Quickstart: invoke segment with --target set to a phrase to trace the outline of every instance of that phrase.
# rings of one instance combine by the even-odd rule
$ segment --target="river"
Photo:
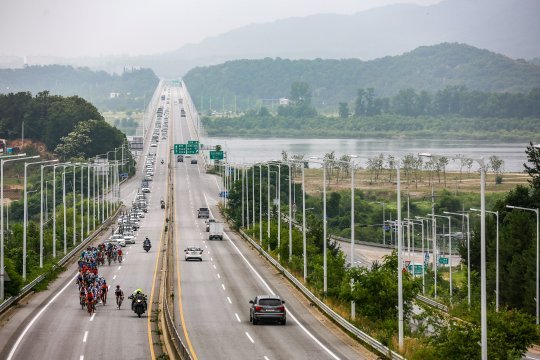
[[[411,153],[416,154],[424,152],[449,156],[461,154],[466,156],[475,157],[484,156],[487,160],[492,154],[504,160],[504,171],[511,172],[520,172],[524,171],[523,164],[526,160],[525,150],[528,143],[512,143],[471,140],[436,139],[333,139],[261,138],[231,138],[210,137],[200,140],[204,145],[222,145],[223,149],[227,151],[229,162],[248,162],[263,161],[275,159],[281,159],[281,150],[286,151],[289,155],[298,154],[304,154],[306,158],[312,156],[322,157],[326,153],[335,151],[337,157],[346,154],[353,154],[359,156],[358,162],[363,166],[366,162],[365,158],[372,157],[382,153],[399,157]],[[459,161],[451,162],[448,167],[449,171],[459,169]]]

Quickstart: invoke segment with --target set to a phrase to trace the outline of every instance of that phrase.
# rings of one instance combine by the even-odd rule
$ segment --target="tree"
[[[495,174],[495,182],[496,184],[500,184],[502,182],[502,178],[501,174],[503,170],[504,162],[505,161],[501,159],[495,155],[491,155],[489,159],[489,168],[491,168]]]
[[[345,102],[340,102],[339,105],[339,117],[342,118],[348,118],[350,114],[348,104]]]
[[[291,100],[297,105],[301,106],[303,105],[308,106],[311,104],[311,100],[312,94],[308,83],[306,82],[296,81],[291,84],[290,100]]]
[[[531,186],[536,190],[540,190],[540,148],[535,147],[531,141],[530,144],[527,148],[525,152],[527,155],[527,160],[530,166],[525,163],[523,164],[526,171],[529,175],[532,178],[528,180]]]

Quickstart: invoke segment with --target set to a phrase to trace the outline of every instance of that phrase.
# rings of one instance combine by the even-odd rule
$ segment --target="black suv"
[[[258,324],[259,321],[266,320],[277,321],[282,325],[286,325],[286,310],[284,304],[286,303],[279,296],[271,295],[258,295],[254,300],[250,300],[251,307],[250,308],[250,321],[254,325]]]

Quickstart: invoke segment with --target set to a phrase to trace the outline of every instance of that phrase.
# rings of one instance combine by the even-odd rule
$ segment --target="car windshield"
[[[201,249],[200,248],[192,247],[187,249],[189,250],[187,251],[200,251]]]
[[[259,305],[268,306],[279,306],[282,304],[281,300],[277,299],[260,299],[259,301]]]

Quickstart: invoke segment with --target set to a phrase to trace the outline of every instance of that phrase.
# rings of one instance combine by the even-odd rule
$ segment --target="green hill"
[[[303,81],[309,84],[313,94],[312,104],[319,109],[336,109],[339,102],[354,102],[358,88],[374,88],[376,96],[393,96],[403,89],[412,88],[418,91],[424,90],[432,93],[450,86],[464,86],[469,89],[493,93],[501,92],[526,93],[536,87],[540,87],[540,67],[521,60],[515,60],[486,50],[482,50],[465,44],[445,43],[433,46],[423,46],[403,55],[366,61],[355,59],[333,60],[291,60],[278,58],[272,59],[229,61],[219,65],[194,68],[185,75],[184,80],[196,104],[204,110],[208,109],[211,101],[213,109],[221,110],[224,103],[227,110],[232,109],[235,101],[239,109],[252,108],[256,102],[265,99],[264,104],[269,105],[268,99],[288,98],[291,84],[295,81]]]
[[[38,93],[42,91],[47,91],[52,94],[64,96],[70,96],[77,95],[91,102],[101,110],[130,110],[143,109],[145,102],[149,101],[159,81],[153,71],[149,69],[142,69],[130,71],[126,71],[121,74],[112,74],[102,71],[93,71],[87,68],[75,68],[70,66],[56,65],[31,66],[20,69],[0,69],[0,93],[10,93],[25,92]],[[111,98],[111,93],[115,93],[116,97]]]

